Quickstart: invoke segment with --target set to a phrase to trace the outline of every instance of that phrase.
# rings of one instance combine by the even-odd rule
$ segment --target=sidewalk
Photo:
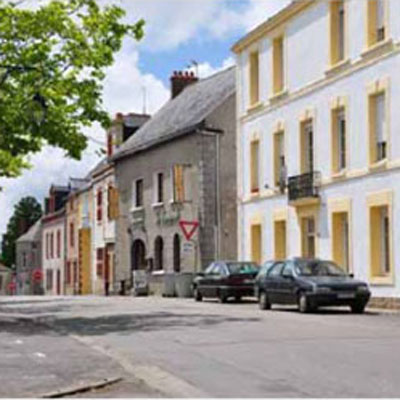
[[[2,314],[0,318],[0,347],[2,351],[0,359],[0,397],[38,397],[55,391],[88,386],[106,379],[124,377],[125,372],[116,362],[69,337],[53,331],[43,326],[36,324],[28,318],[18,318]],[[141,385],[136,392],[142,396],[152,394],[146,386]],[[131,383],[130,388],[135,386]],[[130,377],[131,382],[135,381]]]

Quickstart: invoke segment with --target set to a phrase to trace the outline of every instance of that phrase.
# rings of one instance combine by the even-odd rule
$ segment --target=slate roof
[[[120,147],[111,160],[114,161],[133,153],[144,150],[153,146],[171,139],[191,132],[203,122],[207,116],[231,96],[235,91],[235,67],[231,67],[210,77],[201,80],[187,87],[176,97],[167,102],[164,106],[129,139]]]
[[[41,219],[39,219],[26,233],[19,237],[17,241],[18,243],[25,242],[30,242],[37,241],[40,239]]]

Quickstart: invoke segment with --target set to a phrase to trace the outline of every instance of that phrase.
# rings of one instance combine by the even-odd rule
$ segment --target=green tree
[[[110,122],[109,117],[102,107],[102,91],[106,68],[113,64],[115,55],[121,48],[125,36],[139,41],[143,35],[144,20],[140,20],[132,24],[123,22],[125,11],[116,5],[99,6],[96,0],[52,0],[36,9],[25,9],[22,1],[13,3],[6,0],[0,0],[0,176],[13,177],[18,176],[24,168],[29,167],[28,155],[39,151],[45,143],[65,149],[68,156],[79,160],[88,142],[81,129],[97,121],[106,129]],[[34,118],[45,109],[45,118]]]
[[[42,216],[42,208],[39,202],[34,197],[28,196],[21,199],[14,207],[14,213],[8,223],[6,232],[3,236],[2,247],[2,261],[5,265],[10,267],[15,264],[16,258],[16,243],[17,239],[29,230]]]

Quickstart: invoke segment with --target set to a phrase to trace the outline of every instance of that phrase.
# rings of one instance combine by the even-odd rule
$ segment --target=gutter
[[[216,200],[215,198],[216,203],[215,208],[216,206],[216,221],[217,231],[215,247],[216,249],[216,260],[220,259],[221,249],[221,204],[220,181],[220,135],[224,134],[224,130],[203,126],[202,131],[215,135],[216,145],[216,165],[215,174],[216,188],[215,186],[216,194]]]

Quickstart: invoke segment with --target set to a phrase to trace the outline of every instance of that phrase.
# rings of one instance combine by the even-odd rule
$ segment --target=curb
[[[99,381],[89,384],[62,389],[37,396],[40,398],[59,398],[79,393],[87,392],[91,390],[101,388],[115,384],[123,380],[122,377],[117,377],[113,378],[107,378],[101,381]]]

